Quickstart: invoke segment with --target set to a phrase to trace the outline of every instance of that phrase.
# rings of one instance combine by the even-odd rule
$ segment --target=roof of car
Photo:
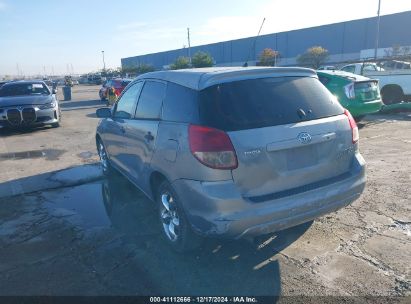
[[[320,70],[316,72],[319,74],[326,74],[334,76],[340,76],[338,77],[348,78],[357,81],[365,81],[370,79],[370,78],[359,75],[352,73],[340,70]]]
[[[210,68],[203,68],[150,72],[139,76],[136,80],[147,79],[154,79],[168,81],[196,90],[201,90],[216,84],[249,79],[285,76],[307,76],[316,77],[315,71],[306,68],[284,67],[214,67]]]
[[[44,81],[40,80],[17,80],[15,81],[11,81],[7,82],[2,86],[4,86],[8,85],[6,86],[17,84],[33,84],[33,83],[37,84],[39,83],[44,84]]]
[[[121,81],[131,81],[134,79],[128,78],[113,78],[108,80]]]

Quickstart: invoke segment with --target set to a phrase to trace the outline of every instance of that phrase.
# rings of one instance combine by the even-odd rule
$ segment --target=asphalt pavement
[[[411,114],[376,115],[368,117],[360,125],[360,149],[367,162],[368,182],[363,196],[351,205],[341,210],[300,226],[251,240],[232,241],[215,239],[205,240],[199,251],[183,254],[175,253],[163,242],[155,205],[125,179],[117,174],[109,179],[102,178],[95,149],[94,134],[97,121],[93,112],[104,104],[96,100],[98,87],[78,86],[73,91],[73,101],[63,103],[63,126],[57,129],[42,128],[28,132],[11,132],[1,134],[0,141],[0,212],[0,295],[239,295],[328,296],[344,296],[346,302],[370,297],[370,303],[400,301],[405,304],[411,297],[411,151]],[[313,303],[325,302],[325,298],[312,298]]]

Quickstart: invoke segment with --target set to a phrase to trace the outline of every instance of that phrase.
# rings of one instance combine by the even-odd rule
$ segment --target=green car
[[[333,95],[337,97],[342,106],[349,110],[354,118],[358,121],[368,114],[379,112],[383,104],[380,94],[378,80],[368,78],[363,76],[341,71],[322,70],[317,72],[319,79]]]

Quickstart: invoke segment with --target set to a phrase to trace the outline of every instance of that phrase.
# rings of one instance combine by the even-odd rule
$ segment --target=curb
[[[50,190],[67,187],[71,187],[100,180],[103,178],[103,174],[99,164],[90,164],[86,165],[83,165],[37,175],[10,181],[0,184],[0,198],[3,198],[27,194],[35,192]]]

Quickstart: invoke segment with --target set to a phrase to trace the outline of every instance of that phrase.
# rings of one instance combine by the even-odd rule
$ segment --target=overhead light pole
[[[103,71],[105,74],[106,68],[105,59],[105,55],[104,50],[100,51],[102,52],[103,66]]]
[[[188,48],[188,52],[189,62],[191,66],[191,47],[190,34],[190,30],[191,29],[187,28],[187,32]]]
[[[376,61],[377,57],[377,54],[379,46],[380,27],[380,16],[381,0],[378,0],[378,4],[377,21],[376,37],[375,46],[374,58]]]

